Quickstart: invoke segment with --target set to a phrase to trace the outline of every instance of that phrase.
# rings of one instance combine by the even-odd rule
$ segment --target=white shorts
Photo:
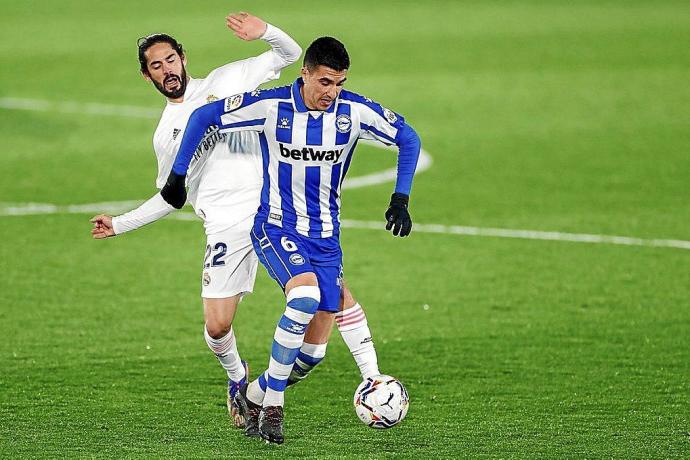
[[[215,234],[207,235],[207,243],[204,256],[202,276],[202,284],[201,297],[206,298],[224,298],[252,292],[254,285],[258,262],[257,256],[254,251],[248,231],[244,230],[241,231],[230,229]]]

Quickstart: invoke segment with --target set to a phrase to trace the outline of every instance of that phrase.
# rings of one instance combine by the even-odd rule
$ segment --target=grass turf
[[[200,224],[168,220],[106,243],[89,240],[87,215],[0,216],[0,325],[0,457],[372,457],[688,457],[690,450],[688,410],[690,253],[680,250],[478,238],[419,233],[398,242],[382,231],[345,229],[346,277],[368,313],[383,371],[400,377],[411,393],[412,407],[403,425],[387,431],[373,431],[358,423],[350,402],[359,378],[351,358],[335,332],[326,361],[308,380],[288,393],[287,444],[278,448],[247,440],[232,428],[225,413],[223,375],[202,340],[198,277],[204,239]],[[438,2],[432,7],[412,2],[350,2],[334,12],[312,4],[206,2],[199,6],[176,1],[162,6],[119,1],[117,6],[68,1],[48,6],[30,2],[3,2],[0,22],[1,96],[160,107],[162,99],[138,77],[133,44],[138,36],[161,29],[178,35],[189,51],[191,74],[201,76],[217,65],[263,51],[263,43],[237,43],[222,27],[227,8],[249,9],[288,31],[305,47],[314,36],[332,33],[347,43],[353,62],[347,87],[381,101],[405,115],[421,135],[435,165],[416,179],[411,211],[418,222],[690,239],[690,163],[689,14],[683,2],[490,2]],[[156,120],[0,110],[0,134],[3,138],[1,201],[66,204],[139,199],[152,194],[155,164],[149,145]],[[282,300],[272,281],[261,271],[254,294],[243,303],[236,324],[241,351],[256,370],[264,366]],[[367,220],[380,219],[391,184],[345,191],[344,218]],[[353,164],[352,176],[392,165],[393,157],[373,148],[361,148]],[[299,67],[285,69],[281,82],[291,81]]]

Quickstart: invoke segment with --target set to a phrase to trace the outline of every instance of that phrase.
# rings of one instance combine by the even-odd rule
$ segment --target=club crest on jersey
[[[294,265],[303,265],[305,262],[304,257],[299,254],[294,253],[296,254],[292,254],[289,258],[290,263]]]
[[[383,108],[383,112],[384,116],[389,123],[393,124],[397,121],[397,117],[395,113],[387,108]]]
[[[211,280],[210,276],[208,272],[204,272],[203,275],[203,282],[202,280],[203,286],[209,286]]]
[[[224,111],[227,112],[233,111],[241,106],[243,101],[243,94],[237,94],[226,99]]]
[[[350,117],[346,114],[342,114],[337,117],[335,122],[336,126],[336,130],[341,133],[346,133],[351,130],[352,124]]]
[[[207,103],[210,103],[219,100],[219,98],[212,94],[210,94],[206,99]]]

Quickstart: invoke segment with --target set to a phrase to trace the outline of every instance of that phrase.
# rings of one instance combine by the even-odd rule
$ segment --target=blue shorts
[[[318,310],[332,312],[337,312],[339,308],[342,285],[342,252],[338,237],[322,238],[310,238],[299,234],[293,229],[279,227],[257,219],[251,232],[251,239],[257,256],[272,278],[277,281],[283,290],[288,281],[293,277],[300,274],[310,272],[315,273],[318,282],[321,298]]]

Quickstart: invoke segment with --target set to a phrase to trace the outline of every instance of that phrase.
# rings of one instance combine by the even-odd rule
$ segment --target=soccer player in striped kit
[[[184,179],[195,150],[209,126],[218,126],[220,132],[258,131],[262,151],[264,177],[260,205],[251,233],[252,241],[259,259],[286,294],[286,306],[276,328],[267,372],[241,390],[237,398],[247,418],[247,428],[258,407],[258,433],[268,442],[283,443],[284,391],[304,341],[305,330],[313,318],[324,324],[337,313],[342,290],[342,253],[339,240],[340,189],[359,139],[373,139],[399,148],[396,187],[386,214],[386,228],[396,236],[408,236],[413,225],[407,209],[411,187],[420,149],[419,137],[400,115],[364,97],[343,89],[350,61],[344,45],[332,37],[321,37],[313,42],[306,51],[301,76],[290,86],[239,94],[197,109],[190,118],[174,165],[161,194],[173,206],[180,207],[185,201]]]

